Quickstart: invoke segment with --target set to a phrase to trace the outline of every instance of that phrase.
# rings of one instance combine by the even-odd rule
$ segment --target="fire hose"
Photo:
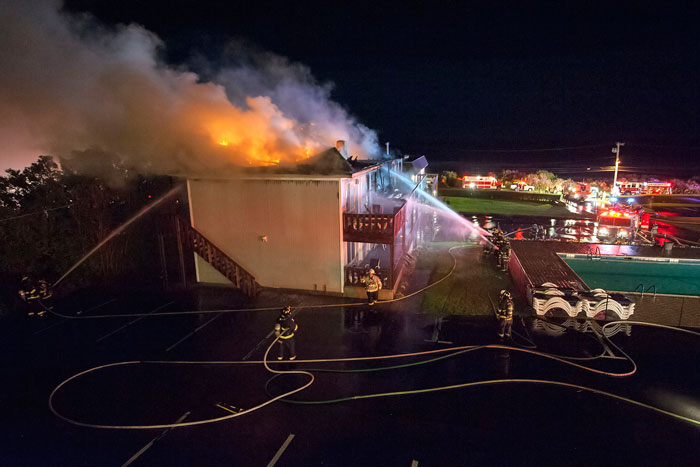
[[[314,368],[303,370],[276,370],[271,368],[267,359],[269,353],[276,340],[274,339],[267,348],[262,361],[137,361],[121,362],[98,366],[79,373],[61,382],[50,394],[48,404],[52,413],[62,420],[75,425],[93,428],[127,430],[159,429],[194,426],[224,421],[250,413],[277,401],[296,404],[319,405],[344,402],[355,400],[426,393],[495,384],[543,384],[576,389],[626,402],[676,419],[700,426],[700,420],[695,419],[619,395],[589,387],[560,381],[522,378],[486,380],[427,388],[381,393],[347,396],[333,399],[310,401],[289,399],[289,397],[306,389],[315,381],[313,372],[358,373],[385,371],[427,364],[473,351],[484,349],[505,349],[543,357],[590,372],[607,376],[620,378],[632,375],[636,372],[637,366],[633,359],[607,338],[603,332],[603,337],[625,357],[632,365],[632,369],[626,372],[614,373],[584,366],[543,352],[503,345],[464,346],[403,354],[327,359],[296,360],[296,364],[382,360],[450,352],[449,354],[410,363],[380,367],[350,370],[329,368]],[[92,424],[72,419],[62,414],[55,408],[54,397],[64,386],[84,375],[110,367],[133,365],[138,364],[189,365],[262,365],[274,375],[265,385],[265,390],[270,399],[251,408],[225,416],[188,422],[144,425],[122,425]],[[277,396],[272,396],[269,392],[269,384],[274,378],[290,374],[299,374],[309,376],[309,381],[297,388]],[[700,333],[676,327],[633,321],[613,321],[603,325],[603,330],[609,326],[621,323],[661,328],[700,336]]]
[[[353,400],[425,393],[494,384],[544,384],[578,389],[616,399],[694,424],[700,425],[700,421],[618,395],[588,387],[559,381],[528,379],[501,379],[470,382],[447,386],[383,393],[350,396],[322,401],[298,401],[287,398],[309,387],[314,381],[313,371],[320,372],[337,372],[356,373],[391,370],[426,364],[457,356],[474,350],[491,349],[505,349],[546,358],[590,372],[606,376],[620,378],[630,376],[636,372],[637,366],[633,359],[603,334],[608,343],[619,351],[632,365],[631,370],[619,373],[607,372],[569,361],[578,357],[562,357],[526,348],[492,344],[488,345],[456,347],[404,354],[328,359],[297,360],[296,364],[348,362],[402,358],[448,352],[453,353],[421,361],[384,367],[354,370],[344,370],[328,368],[320,368],[304,370],[276,370],[270,367],[267,358],[272,347],[276,342],[275,338],[267,348],[262,361],[133,361],[112,363],[95,367],[76,374],[61,382],[50,394],[48,404],[52,413],[68,423],[85,427],[105,429],[137,430],[185,427],[220,422],[244,415],[260,409],[276,401],[317,405],[343,402]],[[57,393],[69,383],[89,373],[112,367],[134,365],[140,364],[187,365],[263,365],[267,371],[274,373],[273,378],[290,374],[299,374],[309,376],[309,381],[297,388],[279,395],[246,410],[220,417],[187,422],[143,425],[122,425],[92,424],[72,419],[60,413],[54,405],[54,399]],[[459,246],[450,248],[449,252],[453,259],[453,266],[444,277],[406,296],[377,303],[390,303],[408,299],[442,282],[452,275],[456,267],[457,261],[453,252]],[[216,310],[164,313],[155,316],[251,311],[278,310],[279,307],[258,308],[229,310]],[[658,327],[700,336],[700,333],[670,326],[659,325],[634,321],[613,321],[603,325],[603,331],[607,326],[622,323]],[[86,319],[134,316],[143,316],[146,314],[112,315],[78,317],[63,315],[45,308],[52,313],[68,319]],[[324,305],[307,305],[298,308],[310,309],[365,305],[363,301],[347,303]],[[588,357],[594,359],[600,357]]]

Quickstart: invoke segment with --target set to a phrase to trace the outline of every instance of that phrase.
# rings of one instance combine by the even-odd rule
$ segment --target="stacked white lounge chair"
[[[634,302],[622,294],[610,294],[601,289],[595,289],[588,291],[579,291],[572,288],[563,288],[548,282],[538,287],[528,288],[528,299],[536,314],[541,316],[554,309],[560,309],[570,316],[575,317],[584,312],[586,318],[592,318],[602,312],[609,311],[614,313],[621,319],[627,320],[634,312]]]

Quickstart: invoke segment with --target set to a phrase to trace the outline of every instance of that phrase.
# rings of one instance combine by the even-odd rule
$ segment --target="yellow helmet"
[[[369,272],[369,274],[375,274],[375,270],[374,269],[370,269]]]

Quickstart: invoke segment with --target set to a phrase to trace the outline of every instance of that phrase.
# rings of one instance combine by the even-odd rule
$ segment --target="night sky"
[[[511,163],[539,163],[544,166],[613,164],[610,149],[616,141],[624,141],[623,163],[641,167],[662,164],[700,166],[700,87],[700,31],[697,11],[656,1],[616,2],[561,2],[557,5],[517,2],[444,3],[439,7],[425,2],[422,7],[404,3],[356,2],[340,7],[333,2],[121,1],[70,0],[65,7],[71,11],[88,11],[107,24],[137,22],[165,40],[165,61],[199,70],[203,58],[214,64],[231,41],[242,42],[308,65],[318,81],[335,83],[331,96],[363,123],[378,132],[381,144],[388,140],[408,154],[425,154],[433,160],[490,161]],[[495,149],[520,150],[578,146],[592,147],[542,152],[488,152]]]

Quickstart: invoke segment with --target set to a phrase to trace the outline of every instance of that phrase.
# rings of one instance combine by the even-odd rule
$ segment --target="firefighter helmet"
[[[281,314],[283,315],[287,315],[291,314],[291,308],[290,306],[286,306],[281,310]]]
[[[503,289],[505,290],[501,290],[500,293],[501,297],[504,297],[511,298],[511,294],[507,290]]]
[[[370,269],[369,272],[369,274],[374,275],[372,274],[376,274],[374,269]]]

